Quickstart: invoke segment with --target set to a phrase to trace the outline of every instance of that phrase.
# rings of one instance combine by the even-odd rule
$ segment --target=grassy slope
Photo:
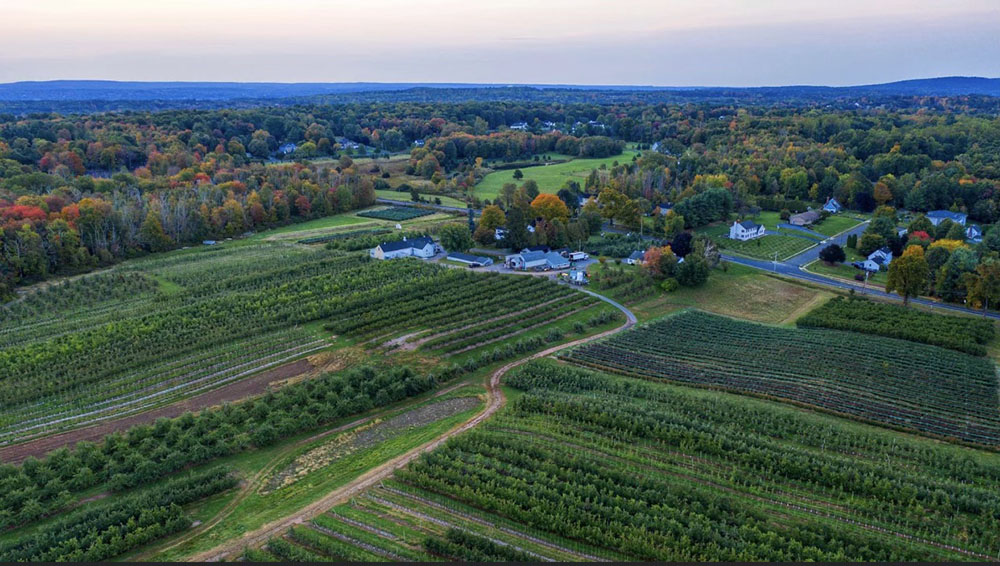
[[[634,301],[625,301],[641,322],[689,307],[695,307],[720,314],[762,322],[792,324],[802,309],[833,296],[832,292],[801,285],[774,277],[750,267],[729,263],[725,272],[720,269],[713,270],[705,286],[698,288],[680,288],[671,294],[658,290],[650,297]],[[621,299],[617,289],[601,290],[595,287],[590,289],[614,299]],[[622,265],[623,269],[635,271],[637,267]],[[596,266],[591,269],[601,269]]]
[[[504,170],[496,171],[487,175],[476,185],[474,193],[479,198],[492,200],[496,198],[504,184],[510,182],[519,186],[529,179],[533,179],[538,183],[540,191],[544,193],[556,193],[567,179],[574,179],[582,183],[592,170],[604,165],[609,169],[616,160],[619,164],[630,162],[635,151],[628,150],[619,155],[606,158],[584,159],[576,159],[563,163],[522,168],[523,178],[518,181],[513,178],[514,170]]]

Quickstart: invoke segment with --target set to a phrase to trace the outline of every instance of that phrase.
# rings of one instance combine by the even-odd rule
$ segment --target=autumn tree
[[[569,219],[570,212],[565,203],[555,195],[549,194],[538,194],[531,203],[531,209],[536,216],[544,218],[548,222],[558,219],[565,222]]]
[[[991,303],[995,305],[1000,301],[1000,261],[991,258],[977,265],[975,272],[965,275],[968,300],[974,304],[981,304],[983,308],[983,313],[985,317]]]
[[[904,305],[908,305],[909,297],[918,295],[925,289],[928,275],[928,267],[923,248],[919,246],[909,246],[900,257],[895,259],[890,263],[886,288],[886,292],[894,292],[903,297]]]
[[[506,216],[503,210],[499,206],[491,205],[484,208],[481,214],[478,225],[473,236],[476,241],[484,245],[494,242],[495,237],[495,230],[503,226],[506,222]]]

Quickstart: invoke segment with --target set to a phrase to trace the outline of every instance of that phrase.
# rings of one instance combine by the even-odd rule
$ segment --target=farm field
[[[852,296],[848,298],[838,297],[811,311],[797,321],[799,327],[830,328],[897,338],[939,346],[984,357],[987,353],[987,345],[996,338],[996,323],[984,318],[974,318],[940,314],[907,308],[899,305],[872,301]]]
[[[271,242],[244,242],[237,246],[201,247],[138,260],[65,284],[44,286],[8,308],[0,327],[0,372],[0,397],[6,409],[0,417],[0,443],[4,444],[147,410],[238,381],[258,372],[327,349],[374,337],[369,332],[418,331],[475,320],[487,307],[498,315],[525,310],[559,297],[574,295],[577,301],[590,298],[544,280],[454,270],[414,260],[375,262],[360,254]],[[537,317],[530,319],[510,318],[508,326],[496,325],[492,334],[478,333],[484,345],[519,337],[536,327],[524,321],[544,322]],[[574,310],[594,315],[602,308],[577,302]],[[522,297],[519,303],[501,300],[508,295]],[[468,341],[463,353],[480,347]],[[390,301],[394,310],[380,307]],[[568,306],[557,315],[570,313]]]
[[[567,179],[573,179],[582,184],[593,169],[600,169],[603,164],[607,169],[611,168],[614,162],[623,163],[630,162],[638,152],[633,150],[626,150],[622,154],[606,158],[578,158],[562,163],[521,168],[524,177],[517,181],[513,177],[514,169],[499,170],[488,174],[475,186],[473,195],[481,199],[495,200],[499,194],[503,185],[509,182],[519,186],[529,179],[533,179],[538,183],[540,192],[555,194]]]
[[[610,273],[620,272],[629,274],[636,273],[640,268],[636,266],[616,265],[610,262],[603,267],[596,263],[588,269],[591,280],[590,289],[627,305],[642,322],[673,312],[688,308],[696,308],[724,315],[773,324],[786,324],[791,323],[813,306],[833,296],[830,292],[768,275],[759,270],[738,264],[728,263],[726,269],[713,271],[707,283],[699,288],[681,287],[669,294],[645,284],[634,288],[627,283],[606,288],[601,283],[601,274],[605,269]]]
[[[444,206],[449,206],[459,208],[466,208],[465,202],[452,197],[421,192],[421,196],[434,203],[436,198],[441,200],[440,204]],[[375,191],[377,197],[393,200],[404,201],[411,201],[411,196],[409,192],[403,192],[392,190],[387,190],[384,189]]]
[[[663,380],[777,398],[897,428],[989,447],[1000,447],[1000,417],[996,371],[989,360],[936,347],[893,339],[833,330],[779,328],[734,320],[692,310],[657,321],[606,340],[574,349],[563,356],[566,360],[586,366],[656,380]]]
[[[706,560],[984,560],[994,556],[1000,545],[1000,455],[936,442],[763,400],[599,373],[546,360],[528,363],[507,378],[512,399],[505,409],[474,431],[454,438],[374,488],[243,555],[248,559],[397,560],[516,560],[544,561],[650,560],[681,561]]]
[[[356,214],[361,217],[394,222],[401,222],[435,214],[433,210],[411,207],[395,206],[393,207],[381,207],[369,209]]]

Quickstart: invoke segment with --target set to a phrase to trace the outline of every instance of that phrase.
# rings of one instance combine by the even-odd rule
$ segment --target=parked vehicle
[[[580,261],[589,259],[589,255],[584,252],[571,252],[567,258],[571,261]]]

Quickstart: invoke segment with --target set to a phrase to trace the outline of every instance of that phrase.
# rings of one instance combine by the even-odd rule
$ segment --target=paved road
[[[846,242],[849,235],[860,235],[867,227],[870,221],[865,221],[855,227],[830,238],[825,239],[817,245],[786,261],[795,266],[802,266],[817,260],[821,249],[826,246],[835,243],[842,247],[846,247]]]
[[[724,260],[793,278],[821,284],[847,290],[851,289],[869,296],[895,300],[901,300],[899,296],[869,287],[865,288],[863,284],[829,277],[805,271],[800,264],[794,263],[797,258],[793,258],[787,262],[774,262],[727,255],[722,254]],[[969,309],[959,305],[944,303],[921,298],[911,298],[909,302],[935,308],[978,315],[982,315],[982,311]],[[988,313],[987,316],[994,319],[1000,320],[1000,313]]]

